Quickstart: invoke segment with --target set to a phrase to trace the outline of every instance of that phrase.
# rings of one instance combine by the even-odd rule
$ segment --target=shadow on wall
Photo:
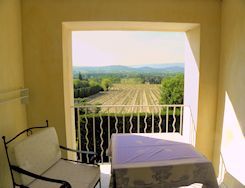
[[[224,174],[224,178],[220,185],[220,188],[230,188],[228,187],[233,188],[238,188],[242,187],[241,188],[245,186],[243,185],[235,178],[230,174],[227,172]]]
[[[244,132],[239,121],[237,117],[237,113],[235,110],[233,105],[227,92],[226,91],[225,96],[224,112],[223,121],[223,126],[221,142],[221,152],[223,164],[225,168],[220,168],[220,172],[224,176],[220,178],[222,182],[229,187],[244,187],[245,183],[245,149],[244,151],[245,145]]]

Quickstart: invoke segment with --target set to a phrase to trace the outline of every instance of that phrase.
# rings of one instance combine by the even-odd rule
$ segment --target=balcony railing
[[[196,133],[190,109],[188,106],[180,105],[84,105],[74,107],[75,111],[76,141],[78,149],[88,151],[92,151],[96,152],[101,162],[108,162],[109,158],[106,154],[106,150],[108,149],[112,133],[179,133],[183,136],[183,124],[187,122],[190,132],[189,142],[194,145],[195,141]],[[90,163],[89,158],[86,154],[79,154],[78,159],[84,162]]]

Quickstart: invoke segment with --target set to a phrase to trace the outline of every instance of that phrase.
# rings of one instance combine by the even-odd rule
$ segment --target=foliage
[[[76,89],[74,89],[74,98],[80,98],[87,97],[94,94],[99,93],[97,92],[102,91],[102,88],[99,86],[91,86],[89,87],[84,87]]]
[[[124,84],[140,84],[144,83],[144,80],[142,78],[136,77],[134,78],[125,78],[121,79],[121,83]]]
[[[79,80],[83,80],[82,74],[79,72],[79,77],[78,75]]]
[[[89,79],[89,85],[92,86],[99,86],[100,84],[99,80],[95,79],[91,78],[93,79]]]
[[[144,83],[149,84],[160,84],[162,79],[162,76],[148,75],[144,76],[143,74],[142,77],[144,79]]]
[[[151,112],[146,118],[145,114],[138,116],[138,113],[132,114],[124,114],[124,116],[121,114],[117,114],[115,118],[115,113],[111,114],[91,114],[93,113],[85,115],[81,114],[79,120],[80,118],[81,134],[81,146],[82,150],[87,150],[86,147],[88,147],[91,152],[94,148],[94,144],[96,144],[96,152],[99,156],[102,154],[101,147],[102,147],[104,151],[106,150],[110,141],[109,141],[107,136],[117,132],[120,133],[130,133],[132,130],[132,133],[138,133],[138,126],[131,126],[136,125],[140,122],[146,122],[146,127],[144,123],[139,127],[139,132],[143,133],[144,132],[148,133],[152,133],[152,128],[156,132],[160,132],[159,126],[161,127],[162,133],[166,132],[166,131],[170,132],[174,132],[173,124],[175,121],[175,131],[180,133],[180,126],[181,116],[176,114],[175,118],[172,116],[168,116],[168,129],[166,127],[166,115],[161,115],[161,123],[159,124],[160,121],[159,114],[156,114],[153,119]],[[105,152],[103,152],[103,158],[104,162],[109,161],[108,157]],[[101,139],[96,139],[101,137],[101,134],[105,143],[101,145]],[[82,158],[84,161],[82,162],[86,162],[86,158],[85,153]],[[102,135],[101,132],[100,126],[104,130]],[[117,126],[108,126],[108,124],[113,125],[117,124]],[[85,125],[89,128],[84,130]],[[95,143],[93,139],[95,134]],[[95,129],[92,127],[96,127],[95,131],[92,131]],[[76,123],[78,119],[76,116]],[[86,142],[88,138],[89,142]]]
[[[142,84],[161,84],[161,96],[160,102],[163,104],[183,104],[183,92],[184,88],[183,87],[184,83],[183,78],[183,73],[179,74],[168,72],[163,74],[143,73],[145,72],[139,73],[135,72],[127,73],[120,73],[116,74],[112,73],[88,73],[78,72],[74,78],[73,85],[74,83],[74,98],[81,98],[90,96],[104,90],[104,91],[108,91],[113,85],[117,85],[118,83],[131,85]],[[155,90],[154,93],[158,93]]]
[[[166,78],[162,80],[161,87],[161,91],[160,102],[163,104],[183,104],[184,90],[184,75],[182,74],[177,74],[177,75]]]
[[[112,82],[110,78],[88,78],[80,73],[79,74],[78,79],[74,79],[73,81],[74,89],[74,98],[82,98],[90,96],[95,94],[99,92],[104,90],[108,91],[109,87],[113,86],[112,85]]]
[[[110,79],[113,84],[116,83],[124,83],[126,84],[134,82],[132,83],[134,84],[136,80],[136,85],[137,84],[145,83],[148,84],[160,84],[162,79],[169,76],[177,74],[175,73],[170,73],[166,72],[162,73],[139,73],[135,72],[125,73],[126,72],[120,73],[121,72],[115,73],[88,73],[74,72],[73,77],[74,79],[87,80],[93,80],[99,83],[100,84],[102,79]],[[136,78],[138,79],[135,80],[135,77]]]
[[[90,85],[88,81],[84,80],[74,79],[73,81],[74,87],[75,89],[83,87],[89,87]]]
[[[74,100],[74,104],[86,105],[87,101],[87,99],[85,98],[75,98]]]
[[[101,82],[101,85],[104,90],[104,91],[108,91],[110,89],[108,88],[112,86],[112,81],[111,80],[107,78],[103,78]]]

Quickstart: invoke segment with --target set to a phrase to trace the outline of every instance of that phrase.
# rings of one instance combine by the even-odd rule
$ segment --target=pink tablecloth
[[[218,187],[212,164],[191,145],[181,142],[181,136],[179,135],[173,134],[171,140],[165,138],[167,134],[149,134],[113,134],[111,142],[112,162],[112,180],[110,186],[113,187],[120,187],[124,188],[129,187],[165,187],[163,188],[188,185],[195,183],[203,183],[205,187],[214,188]]]

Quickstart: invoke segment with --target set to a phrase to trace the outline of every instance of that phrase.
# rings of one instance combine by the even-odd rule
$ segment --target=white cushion
[[[11,163],[17,166],[33,173],[41,175],[49,168],[57,162],[61,157],[61,152],[59,146],[58,138],[55,130],[52,126],[48,128],[45,128],[27,137],[15,145],[11,149]],[[15,176],[22,184],[27,185],[35,179],[28,176],[21,174],[19,174],[17,178],[15,174]]]
[[[100,175],[99,167],[92,165],[83,164],[66,161],[61,159],[56,163],[41,176],[43,176],[67,181],[71,184],[72,188],[90,188],[95,186],[99,179]],[[33,188],[58,188],[62,185],[60,184],[52,183],[40,180],[36,180],[29,184],[28,187]]]

